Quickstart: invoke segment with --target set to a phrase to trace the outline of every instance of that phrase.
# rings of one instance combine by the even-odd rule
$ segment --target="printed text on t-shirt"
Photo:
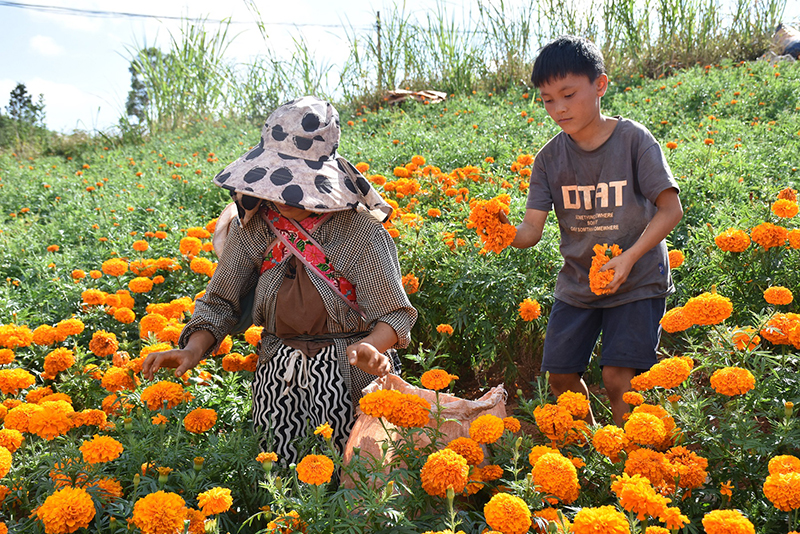
[[[562,194],[565,209],[582,209],[591,210],[594,208],[593,203],[592,194],[593,192],[598,208],[605,208],[609,207],[610,192],[613,194],[614,202],[614,207],[620,207],[623,203],[623,189],[627,184],[627,180],[621,181],[614,181],[607,183],[600,183],[596,185],[590,185],[580,186],[576,185],[562,186]]]

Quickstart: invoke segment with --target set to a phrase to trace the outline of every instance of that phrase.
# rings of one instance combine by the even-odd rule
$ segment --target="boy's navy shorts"
[[[646,370],[657,362],[656,354],[661,332],[660,321],[666,310],[666,298],[653,298],[636,301],[610,308],[578,308],[556,299],[549,317],[546,331],[541,371],[559,374],[584,373],[597,341],[602,331],[600,366],[614,366]]]

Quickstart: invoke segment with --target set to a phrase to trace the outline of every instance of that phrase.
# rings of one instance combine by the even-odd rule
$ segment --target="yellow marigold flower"
[[[574,464],[567,458],[558,453],[548,453],[541,456],[536,462],[532,470],[533,478],[539,491],[555,496],[568,505],[578,498],[580,489],[577,477],[577,470]]]
[[[468,481],[469,467],[466,460],[460,455],[454,451],[446,448],[433,453],[429,456],[421,470],[422,487],[428,494],[434,496],[445,497],[448,488],[452,488],[456,494],[460,494],[464,489]]]
[[[539,318],[541,315],[541,307],[539,303],[535,300],[530,299],[526,297],[519,305],[519,314],[521,318],[525,321],[529,322]]]
[[[305,483],[319,486],[320,485],[329,482],[334,470],[334,465],[332,460],[326,456],[311,454],[306,456],[297,464],[296,469],[297,475],[300,480]]]
[[[219,487],[214,487],[198,495],[198,504],[202,511],[206,515],[214,515],[228,511],[232,504],[231,489]]]
[[[706,534],[755,534],[755,530],[753,524],[737,510],[714,510],[705,515],[702,520],[702,524]]]
[[[609,505],[595,508],[587,507],[582,508],[576,515],[573,521],[573,534],[594,534],[601,532],[604,534],[630,534],[630,526],[628,521],[624,514],[620,512],[613,506]]]
[[[62,320],[55,326],[57,335],[56,341],[64,341],[69,335],[78,335],[84,330],[85,326],[81,320],[73,318]]]
[[[484,514],[487,523],[491,528],[504,534],[523,534],[529,531],[532,524],[531,516],[531,512],[525,501],[516,496],[505,493],[497,493],[488,501],[484,507]]]
[[[490,444],[495,442],[501,437],[505,427],[501,418],[491,414],[485,414],[475,419],[470,425],[469,433],[471,438],[477,442],[483,444]]]
[[[641,405],[644,401],[644,397],[640,393],[633,391],[628,391],[623,394],[622,400],[626,403],[633,406],[637,406]]]
[[[22,444],[25,438],[19,430],[8,428],[0,429],[0,447],[6,448],[9,452],[14,453]]]
[[[592,444],[599,453],[609,458],[613,462],[619,461],[619,453],[628,445],[628,439],[623,429],[613,425],[608,425],[601,428],[594,433],[592,440]]]
[[[6,395],[16,395],[22,389],[26,389],[35,383],[35,378],[31,373],[20,368],[16,368],[14,369],[0,369],[0,391]]]
[[[800,473],[800,459],[791,455],[780,455],[770,459],[768,466],[769,473],[772,475],[778,474],[793,473],[793,472]]]
[[[787,305],[792,302],[793,298],[792,292],[787,288],[780,286],[773,286],[766,289],[763,295],[767,303],[774,305]]]
[[[321,435],[325,440],[330,440],[332,436],[333,430],[328,422],[324,423],[324,424],[317,426],[314,432],[315,435]]]
[[[211,409],[197,408],[188,413],[184,418],[183,423],[186,430],[193,433],[199,434],[208,431],[213,427],[217,420],[217,414],[215,410]]]
[[[519,432],[521,429],[521,424],[518,419],[514,417],[510,416],[503,418],[503,422],[505,429],[513,433]]]
[[[598,295],[608,294],[609,290],[604,288],[613,280],[615,272],[612,268],[601,272],[601,268],[613,258],[621,254],[622,250],[618,245],[614,244],[610,246],[607,244],[596,244],[593,248],[594,256],[593,256],[589,273],[590,288],[592,292]]]
[[[119,457],[123,451],[123,447],[121,443],[109,436],[94,435],[93,440],[84,441],[79,450],[80,450],[86,463],[93,464],[109,462]]]
[[[419,428],[427,425],[430,417],[430,411],[431,407],[429,402],[421,397],[411,394],[401,394],[393,404],[391,413],[386,416],[387,421],[396,426],[407,428]]]
[[[749,370],[735,367],[727,367],[715,371],[710,378],[711,387],[718,393],[729,396],[744,394],[755,387],[755,378]]]
[[[119,346],[115,333],[99,330],[94,333],[88,347],[97,357],[104,357],[112,355],[118,350]]]
[[[588,415],[590,407],[589,402],[584,394],[577,392],[567,391],[558,396],[557,405],[567,409],[573,418],[582,419]]]
[[[683,307],[683,313],[694,325],[712,325],[721,323],[731,315],[733,308],[731,301],[727,297],[714,293],[707,292],[689,299]]]
[[[629,440],[641,445],[656,445],[664,441],[667,436],[664,422],[656,416],[646,413],[632,413],[623,427]]]
[[[421,376],[420,381],[424,388],[435,390],[439,390],[447,388],[453,380],[457,380],[458,376],[449,373],[441,369],[433,369],[428,371],[427,371]]]
[[[749,236],[744,231],[732,228],[730,228],[721,234],[715,237],[715,243],[722,251],[741,253],[749,247],[751,240]]]
[[[542,407],[536,407],[534,411],[534,418],[541,432],[550,439],[555,441],[559,441],[563,440],[565,435],[572,427],[573,418],[570,412],[566,408],[556,405],[548,404]]]
[[[672,448],[665,454],[665,458],[669,465],[673,478],[678,478],[678,486],[683,488],[690,489],[698,488],[704,484],[707,474],[708,461],[702,457],[682,446],[677,446]]]
[[[786,199],[777,199],[771,206],[771,211],[777,216],[783,218],[791,218],[797,215],[798,211],[798,204],[794,201]]]
[[[188,515],[184,500],[179,495],[169,492],[159,491],[145,496],[136,501],[130,522],[141,530],[142,534],[158,534],[182,532],[184,527],[184,521]]]
[[[446,448],[450,449],[462,456],[470,466],[478,466],[484,459],[484,453],[479,443],[470,438],[460,437],[449,442]]]
[[[631,476],[624,474],[612,483],[611,488],[619,500],[620,504],[625,510],[637,515],[637,519],[641,521],[651,517],[658,517],[666,510],[669,500],[656,492],[649,480],[638,474]]]
[[[678,250],[670,250],[668,253],[668,257],[670,269],[674,269],[679,267],[685,262],[685,257],[682,251]]]
[[[765,495],[773,504],[777,509],[787,512],[794,510],[800,509],[800,472],[790,472],[786,473],[778,473],[768,475],[763,485],[763,490]]]
[[[669,333],[673,333],[683,331],[693,326],[692,322],[683,311],[683,307],[674,307],[666,312],[660,321],[663,330]]]
[[[34,515],[38,517],[44,524],[45,532],[49,534],[54,533],[71,533],[83,528],[88,528],[96,513],[94,502],[88,492],[82,488],[66,487],[57,491],[48,497],[43,504],[34,511]]]
[[[128,262],[120,258],[112,258],[105,261],[101,266],[102,271],[107,275],[111,276],[118,277],[124,274],[128,271]]]
[[[768,222],[763,222],[752,229],[750,234],[752,241],[764,248],[766,251],[770,248],[782,246],[785,244],[788,238],[788,231],[785,227],[778,226]]]
[[[453,335],[454,331],[453,327],[449,324],[439,324],[436,328],[437,332],[448,335]]]
[[[359,402],[359,406],[362,412],[367,415],[378,418],[387,418],[391,413],[396,402],[401,398],[402,394],[396,390],[379,390],[363,395]]]

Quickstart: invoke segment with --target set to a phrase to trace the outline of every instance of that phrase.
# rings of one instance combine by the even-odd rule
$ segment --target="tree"
[[[0,117],[0,145],[7,146],[13,142],[16,150],[21,151],[25,144],[34,137],[44,138],[45,126],[44,127],[45,111],[44,96],[40,94],[35,104],[24,83],[18,83],[10,94],[9,103],[6,107],[7,117]]]
[[[140,50],[136,57],[131,62],[128,70],[131,74],[131,90],[129,91],[126,103],[126,114],[130,117],[137,117],[139,124],[145,123],[147,110],[150,100],[145,84],[142,78],[142,72],[151,72],[157,63],[162,60],[162,54],[160,50],[154,47],[149,47]]]

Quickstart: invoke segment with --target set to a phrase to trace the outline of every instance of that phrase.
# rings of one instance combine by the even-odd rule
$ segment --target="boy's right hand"
[[[150,353],[142,364],[142,375],[148,380],[152,380],[156,372],[162,368],[175,368],[175,376],[180,377],[189,370],[198,365],[203,358],[202,354],[198,355],[191,351],[184,349],[175,349],[167,351]]]

